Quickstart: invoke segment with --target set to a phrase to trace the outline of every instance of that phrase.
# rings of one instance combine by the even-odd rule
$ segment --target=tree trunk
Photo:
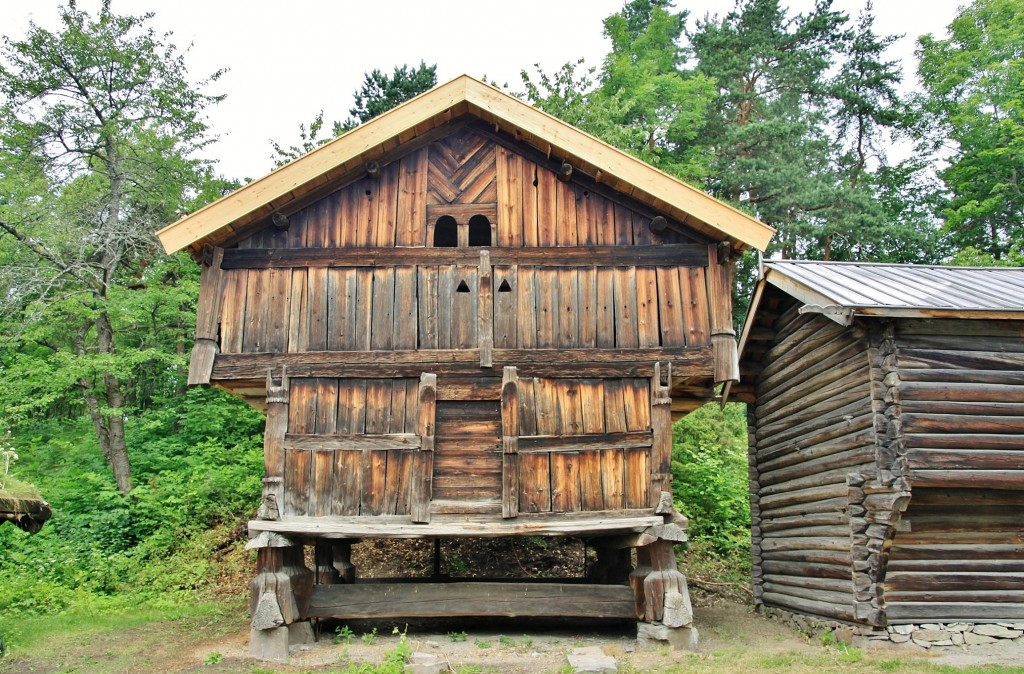
[[[107,372],[101,374],[104,389],[105,409],[100,404],[100,393],[88,378],[80,378],[79,383],[83,390],[85,402],[101,449],[112,470],[119,492],[127,497],[133,488],[132,472],[125,439],[123,415],[123,394],[121,390],[121,383],[114,374]],[[95,326],[97,334],[97,349],[99,353],[109,354],[114,352],[113,333],[107,313],[103,310],[96,319]],[[84,335],[76,339],[76,349],[80,355],[84,353]]]

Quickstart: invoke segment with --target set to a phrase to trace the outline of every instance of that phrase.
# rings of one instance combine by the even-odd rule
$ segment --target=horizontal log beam
[[[895,602],[888,604],[886,611],[889,624],[920,622],[924,620],[991,622],[1024,620],[1024,602],[1010,603],[965,602]]]
[[[1013,490],[1014,489],[1024,489],[1024,470],[912,470],[909,477],[914,487],[964,487]]]
[[[232,249],[224,251],[223,269],[291,267],[386,267],[419,265],[479,264],[479,248],[437,248],[412,247],[406,248]],[[489,248],[491,264],[496,266],[515,265],[550,267],[601,266],[673,266],[704,267],[708,264],[707,247],[699,244],[667,244],[650,246],[588,246],[548,248]]]
[[[354,619],[454,617],[483,616],[526,617],[575,617],[636,619],[633,590],[627,585],[600,585],[553,583],[461,582],[457,583],[347,584],[314,586],[307,617]]]
[[[286,365],[290,377],[370,377],[416,376],[425,371],[441,374],[466,374],[479,373],[479,351],[475,349],[449,350],[359,351],[323,351],[299,353],[270,353],[220,354],[215,359],[211,381],[249,380],[256,381],[264,379],[268,368],[276,371]],[[495,369],[508,365],[516,365],[521,376],[653,376],[654,362],[671,363],[673,375],[681,377],[711,376],[712,353],[709,347],[686,348],[618,349],[599,350],[591,349],[494,349],[493,364]]]

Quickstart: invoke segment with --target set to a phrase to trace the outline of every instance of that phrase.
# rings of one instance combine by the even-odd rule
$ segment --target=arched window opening
[[[446,215],[439,218],[435,224],[434,230],[433,243],[434,247],[458,247],[458,228],[456,220],[451,216]]]
[[[477,214],[471,217],[468,224],[468,246],[491,246],[491,224],[486,216]]]

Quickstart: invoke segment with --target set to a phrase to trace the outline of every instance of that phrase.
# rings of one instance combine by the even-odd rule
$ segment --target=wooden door
[[[437,401],[432,498],[432,511],[442,513],[495,513],[501,511],[501,488],[502,458],[500,444],[501,414],[499,401]]]

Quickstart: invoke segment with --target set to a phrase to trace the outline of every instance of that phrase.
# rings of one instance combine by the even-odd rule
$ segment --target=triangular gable
[[[442,132],[449,122],[467,114],[479,118],[546,155],[565,162],[609,188],[622,193],[714,239],[728,239],[735,249],[766,247],[775,230],[744,213],[567,124],[465,74],[407,102],[161,230],[157,235],[168,253],[188,247],[196,254],[204,243],[222,244],[274,213],[308,197],[324,186],[362,177],[373,162],[390,157],[404,145]]]

